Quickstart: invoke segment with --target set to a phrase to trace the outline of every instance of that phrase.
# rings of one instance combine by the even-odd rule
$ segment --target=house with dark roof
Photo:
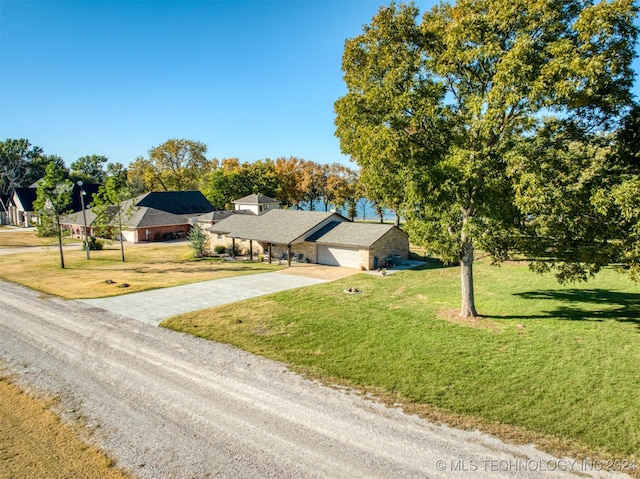
[[[200,215],[213,212],[214,208],[200,191],[170,191],[168,192],[150,192],[124,202],[121,205],[123,228],[123,238],[133,243],[168,240],[187,236],[191,226],[191,219]],[[79,237],[83,234],[84,218],[81,211],[63,218],[63,225],[70,229],[73,235]],[[88,208],[85,213],[89,235],[92,235],[96,215]],[[111,223],[115,225],[115,218]]]
[[[17,226],[30,227],[37,224],[37,217],[34,212],[33,204],[36,199],[36,188],[24,188],[14,188],[9,200],[8,210],[9,222],[12,225]]]
[[[28,187],[22,188],[14,188],[7,205],[9,224],[16,226],[20,226],[29,227],[38,224],[39,220],[37,215],[34,210],[33,204],[37,197],[37,183]],[[84,184],[81,186],[74,183],[72,193],[72,201],[68,208],[71,212],[80,212],[84,201],[85,207],[89,205],[101,185],[95,184]]]
[[[257,216],[234,215],[215,224],[209,231],[232,241],[234,248],[248,244],[250,255],[256,250],[256,246],[271,259],[285,259],[289,262],[294,261],[307,261],[313,263],[371,270],[388,261],[401,261],[409,258],[409,242],[407,233],[392,225],[355,223],[335,212],[326,212],[274,209]]]

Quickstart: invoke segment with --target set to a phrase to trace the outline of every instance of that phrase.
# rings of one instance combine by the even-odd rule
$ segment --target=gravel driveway
[[[566,472],[589,473],[579,462],[561,462],[530,447],[511,446],[482,434],[454,430],[393,410],[346,390],[326,387],[288,371],[282,364],[256,357],[233,348],[144,324],[82,303],[53,298],[13,284],[0,281],[0,361],[9,370],[16,373],[20,384],[60,396],[59,409],[65,419],[81,421],[92,430],[92,440],[115,458],[118,464],[142,478],[272,478],[409,478],[586,477]]]

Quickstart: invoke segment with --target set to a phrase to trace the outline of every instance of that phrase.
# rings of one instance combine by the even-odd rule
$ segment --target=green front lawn
[[[171,318],[163,326],[233,345],[286,363],[300,371],[329,382],[353,385],[376,393],[388,401],[401,403],[411,410],[458,425],[477,427],[513,439],[536,442],[557,453],[595,453],[603,457],[639,458],[640,441],[640,286],[612,271],[606,271],[587,284],[558,285],[553,277],[533,275],[523,264],[494,267],[482,261],[475,266],[476,300],[482,319],[473,321],[459,319],[459,268],[446,268],[409,271],[384,277],[361,274],[346,279]],[[349,286],[361,289],[362,294],[344,294]]]

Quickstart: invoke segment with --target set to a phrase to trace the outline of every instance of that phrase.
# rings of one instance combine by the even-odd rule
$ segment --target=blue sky
[[[209,158],[237,157],[242,161],[295,156],[320,163],[349,162],[341,153],[335,134],[333,104],[345,91],[340,65],[345,40],[361,33],[362,25],[369,23],[384,0],[200,1],[26,1],[0,0],[0,139],[23,138],[70,163],[85,155],[98,154],[125,165],[171,138],[185,138],[206,143]],[[415,1],[421,12],[431,7],[437,0]]]

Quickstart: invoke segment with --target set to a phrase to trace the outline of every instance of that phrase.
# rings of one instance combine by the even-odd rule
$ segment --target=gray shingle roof
[[[254,212],[250,210],[218,210],[196,216],[199,221],[203,221],[218,222],[223,220],[233,215],[248,215],[255,216]]]
[[[269,203],[267,204],[276,203],[280,204],[280,201],[277,200],[264,195],[258,194],[253,194],[246,196],[237,200],[233,201],[234,204],[246,204],[255,205]]]
[[[319,244],[327,244],[349,246],[370,247],[387,233],[395,227],[393,225],[344,222],[331,222],[320,230],[307,238],[307,241],[314,241]]]
[[[211,227],[209,231],[241,239],[250,239],[258,241],[279,244],[290,244],[297,241],[311,241],[320,244],[363,247],[370,247],[391,230],[395,228],[393,225],[383,224],[353,223],[336,213],[294,210],[272,210],[261,216],[232,216]]]
[[[341,219],[348,221],[336,213],[295,210],[286,210],[274,209],[260,216],[246,216],[234,215],[218,223],[208,230],[212,232],[224,234],[231,237],[253,240],[278,244],[290,244],[296,241],[302,241],[316,228],[323,223],[333,218],[337,221]]]
[[[122,205],[122,217],[123,225],[132,228],[145,228],[163,226],[188,224],[190,218],[202,213],[209,213],[213,211],[213,207],[199,191],[172,191],[168,192],[152,192],[141,195],[132,200],[125,201]],[[83,219],[81,213],[65,217],[63,223],[68,224],[83,224]],[[89,208],[87,212],[87,224],[91,225],[96,217]],[[111,224],[115,223],[115,213]]]

